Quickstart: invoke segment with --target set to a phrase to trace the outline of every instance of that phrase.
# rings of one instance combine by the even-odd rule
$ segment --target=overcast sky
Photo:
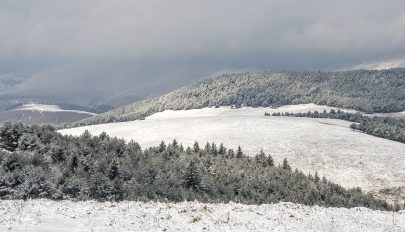
[[[366,62],[401,58],[405,58],[405,0],[399,0],[266,0],[77,0],[0,0],[0,71],[4,73],[21,69],[45,67],[57,64],[102,59],[170,60],[179,64],[213,64],[227,68],[240,69],[257,68],[292,69],[329,69]]]

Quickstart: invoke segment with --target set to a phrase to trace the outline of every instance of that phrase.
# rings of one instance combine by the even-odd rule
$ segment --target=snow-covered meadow
[[[91,201],[83,202],[39,200],[17,201],[10,201],[0,201],[0,231],[39,231],[43,232],[64,231],[184,231],[268,231],[379,231],[405,231],[405,211],[393,212],[374,211],[366,208],[326,208],[315,206],[311,207],[289,203],[268,204],[259,206],[253,205],[245,205],[233,203],[223,204],[208,204],[193,202],[172,203],[138,202],[125,202],[116,203],[106,202],[102,203]]]
[[[224,143],[227,147],[236,148],[240,145],[248,155],[255,155],[262,147],[266,153],[274,156],[276,162],[280,162],[286,157],[294,168],[297,168],[307,173],[313,173],[317,171],[329,179],[346,187],[361,187],[365,190],[375,192],[387,188],[399,188],[401,192],[390,195],[392,191],[382,195],[385,199],[398,198],[402,191],[405,183],[405,144],[380,138],[354,131],[349,128],[350,122],[340,120],[263,116],[265,112],[304,112],[317,110],[330,109],[330,107],[307,104],[306,105],[286,106],[277,109],[265,108],[246,108],[232,109],[228,107],[198,109],[183,111],[166,111],[152,115],[145,120],[97,125],[68,129],[59,131],[63,134],[79,135],[88,129],[92,134],[97,135],[104,131],[110,135],[139,142],[143,147],[156,146],[162,141],[169,142],[175,139],[187,146],[191,146],[195,141],[199,141],[203,147],[206,142]]]

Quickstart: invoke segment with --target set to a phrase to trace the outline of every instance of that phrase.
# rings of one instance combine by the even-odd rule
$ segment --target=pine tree
[[[268,166],[267,165],[267,159],[265,154],[262,148],[261,150],[255,157],[255,161],[260,164],[264,167]]]
[[[227,154],[227,158],[234,158],[235,157],[235,153],[233,149],[228,149]]]
[[[218,155],[218,151],[215,143],[212,143],[211,148],[211,153],[213,156],[217,156]]]
[[[78,167],[79,161],[77,156],[75,155],[74,155],[71,160],[69,167],[71,172],[75,173],[76,168]]]
[[[164,151],[165,151],[166,147],[165,142],[164,144],[164,140],[163,142],[162,140],[159,146],[158,150],[160,153]]]
[[[192,152],[193,150],[189,147],[187,147],[185,151],[187,155],[188,153],[188,155],[192,154]]]
[[[102,132],[99,136],[99,138],[103,141],[110,139],[109,138],[108,134],[106,132]]]
[[[110,180],[114,180],[119,174],[117,161],[116,163],[115,159],[111,164],[109,170],[108,176]]]
[[[270,155],[268,155],[267,160],[267,165],[273,167],[274,165],[274,161],[272,156]]]
[[[200,149],[199,145],[197,141],[196,140],[193,146],[193,151],[197,153],[198,151],[199,153]]]
[[[24,130],[24,125],[21,123],[14,124],[10,123],[6,123],[1,127],[0,128],[0,147],[10,151],[15,151],[18,147],[18,142],[20,138],[23,134],[25,129]]]
[[[283,163],[282,168],[286,170],[291,170],[291,168],[286,158],[283,160]]]
[[[240,146],[238,146],[238,149],[236,154],[236,158],[240,159],[243,158],[244,155],[242,150]]]
[[[172,143],[172,147],[175,149],[179,148],[178,147],[178,143],[176,139],[174,139]]]
[[[34,150],[38,147],[39,143],[39,139],[38,139],[37,135],[33,134],[29,133],[31,134],[26,133],[28,134],[24,134],[21,136],[20,137],[18,141],[18,148],[21,150],[33,151]]]
[[[226,149],[223,144],[222,142],[219,147],[218,152],[220,155],[224,155],[226,153]]]
[[[201,177],[196,165],[195,162],[191,161],[186,169],[186,171],[184,177],[184,181],[183,183],[186,188],[192,188],[195,190],[200,190],[201,186]]]
[[[210,153],[211,151],[211,146],[209,142],[207,142],[204,149],[206,151],[204,152]]]
[[[82,140],[85,141],[90,140],[92,137],[91,132],[90,134],[89,130],[85,130],[81,136]]]
[[[314,179],[315,177],[315,182],[318,183],[320,182],[320,178],[317,171],[315,173]]]

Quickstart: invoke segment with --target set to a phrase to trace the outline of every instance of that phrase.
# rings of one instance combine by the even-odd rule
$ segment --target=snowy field
[[[64,231],[200,231],[310,231],[393,231],[405,231],[405,211],[391,212],[374,211],[364,208],[347,209],[343,208],[324,208],[316,206],[311,207],[289,203],[272,204],[257,206],[232,203],[226,204],[206,204],[194,202],[172,203],[156,203],[130,202],[112,203],[58,201],[42,200],[30,200],[26,201],[0,201],[0,231],[39,231],[43,232]]]
[[[186,146],[191,146],[197,140],[202,148],[207,141],[211,142],[222,143],[227,147],[236,148],[239,144],[247,155],[255,155],[262,147],[266,153],[274,155],[275,161],[280,163],[286,156],[293,168],[297,168],[307,173],[317,171],[329,179],[346,187],[361,187],[365,190],[375,193],[382,189],[388,188],[393,189],[398,187],[397,191],[387,191],[383,194],[377,194],[385,199],[402,199],[405,187],[405,144],[384,139],[353,131],[349,128],[350,122],[340,120],[263,116],[265,112],[304,112],[317,110],[322,112],[324,108],[328,110],[332,108],[311,104],[293,106],[285,106],[277,109],[263,108],[246,108],[232,109],[228,107],[210,108],[182,111],[167,111],[155,114],[143,120],[128,122],[97,125],[61,130],[62,134],[81,135],[86,129],[96,136],[105,130],[109,135],[139,142],[142,147],[156,146],[163,140],[170,143],[174,138]]]

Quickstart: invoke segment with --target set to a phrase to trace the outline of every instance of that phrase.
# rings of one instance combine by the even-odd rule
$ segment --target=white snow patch
[[[26,104],[20,107],[19,107],[12,110],[20,111],[24,111],[22,110],[29,111],[50,112],[72,112],[81,114],[98,115],[90,112],[75,110],[65,110],[56,105],[52,105],[40,104],[33,103],[31,104]]]
[[[405,231],[405,211],[391,212],[375,211],[364,208],[325,208],[316,206],[312,207],[289,203],[285,203],[257,205],[245,205],[233,203],[223,204],[207,204],[195,202],[170,203],[138,202],[132,202],[126,201],[118,203],[106,202],[101,203],[92,201],[82,202],[41,200],[11,201],[0,201],[0,231],[133,231],[243,231],[374,231]]]
[[[310,103],[308,104],[290,105],[282,106],[278,108],[260,107],[254,108],[250,107],[232,108],[228,106],[223,106],[216,108],[204,108],[200,109],[180,110],[175,111],[173,110],[168,110],[161,112],[159,112],[145,118],[147,120],[179,118],[200,117],[227,116],[231,116],[235,115],[242,116],[262,116],[266,113],[282,112],[297,113],[305,113],[309,111],[316,111],[321,112],[325,109],[328,113],[332,109],[339,110],[350,113],[354,113],[359,112],[355,110],[339,108],[320,105]]]
[[[223,143],[226,147],[236,149],[239,144],[247,155],[256,155],[262,147],[266,153],[272,155],[279,164],[286,156],[293,168],[297,168],[307,173],[317,171],[331,180],[346,187],[360,187],[367,191],[376,191],[386,188],[405,187],[405,144],[380,138],[354,131],[349,128],[350,122],[339,120],[304,118],[264,116],[264,112],[293,112],[313,110],[323,111],[324,106],[308,105],[282,107],[278,109],[262,108],[248,108],[232,109],[224,107],[185,111],[167,111],[153,115],[145,120],[97,125],[61,130],[61,134],[80,135],[88,129],[93,135],[97,135],[105,131],[111,136],[137,141],[143,147],[157,146],[162,140],[168,143],[176,139],[185,146],[192,146],[196,140],[203,146],[207,142]]]
[[[394,60],[384,61],[374,62],[364,63],[356,65],[346,69],[351,70],[363,69],[370,70],[382,70],[394,68],[398,68],[405,67],[405,60],[403,59],[396,59]]]

